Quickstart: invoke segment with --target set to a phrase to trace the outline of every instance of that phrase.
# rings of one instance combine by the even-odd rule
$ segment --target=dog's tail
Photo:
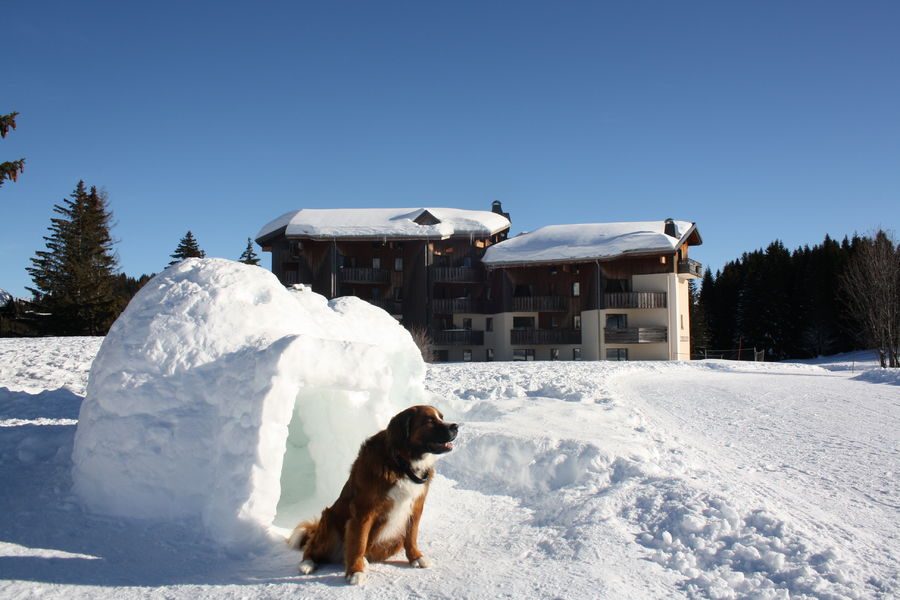
[[[319,519],[302,522],[296,526],[287,541],[288,546],[292,549],[297,550],[302,550],[318,528]]]

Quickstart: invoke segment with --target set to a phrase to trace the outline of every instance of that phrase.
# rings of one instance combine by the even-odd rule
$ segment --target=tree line
[[[861,349],[876,348],[883,366],[900,367],[900,247],[888,232],[879,230],[868,236],[854,235],[839,242],[826,235],[822,243],[789,251],[780,241],[774,241],[765,248],[745,253],[739,259],[731,261],[713,275],[710,269],[705,270],[700,291],[692,293],[692,342],[695,356],[751,357],[753,348],[764,352],[767,360],[813,357]]]
[[[79,181],[70,196],[54,206],[43,249],[37,250],[27,270],[34,286],[28,288],[32,295],[31,300],[13,300],[0,308],[0,335],[104,335],[135,294],[154,274],[132,277],[120,272],[114,241],[111,235],[112,216],[107,195],[96,188]],[[180,240],[167,267],[191,257],[206,257],[190,229]],[[239,261],[256,266],[260,262],[249,237]]]

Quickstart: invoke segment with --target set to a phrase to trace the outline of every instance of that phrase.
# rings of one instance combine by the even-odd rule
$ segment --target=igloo
[[[314,516],[338,495],[361,442],[386,425],[392,415],[409,405],[428,402],[423,385],[425,366],[409,333],[384,311],[354,297],[329,300],[305,288],[286,290],[270,271],[221,259],[189,259],[164,271],[140,290],[108,333],[93,364],[77,427],[73,456],[73,488],[88,510],[120,516],[155,519],[184,519],[198,523],[212,540],[231,547],[259,543],[274,527],[292,527],[299,518]]]

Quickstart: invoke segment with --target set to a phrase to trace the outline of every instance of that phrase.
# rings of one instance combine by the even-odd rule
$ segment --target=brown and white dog
[[[438,456],[451,450],[458,431],[458,425],[444,422],[442,414],[435,407],[420,405],[406,409],[392,418],[387,428],[367,439],[362,445],[339,497],[333,505],[323,510],[319,519],[300,523],[287,541],[291,547],[303,551],[303,558],[298,570],[304,574],[311,573],[319,563],[344,563],[347,582],[355,585],[364,583],[367,563],[385,560],[404,548],[409,565],[421,568],[430,567],[430,561],[422,554],[417,544],[419,522]]]

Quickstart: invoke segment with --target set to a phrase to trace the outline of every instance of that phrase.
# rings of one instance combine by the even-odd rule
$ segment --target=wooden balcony
[[[569,309],[569,298],[561,296],[526,296],[522,297],[513,297],[512,310],[516,312],[567,312]]]
[[[481,283],[485,279],[483,270],[469,267],[451,267],[433,266],[431,269],[432,281],[436,283]]]
[[[339,279],[342,283],[373,284],[381,285],[389,283],[390,279],[390,271],[386,269],[360,268],[351,267],[345,267],[340,269],[339,274]]]
[[[609,309],[652,308],[667,308],[667,292],[618,292],[604,294],[604,308]]]
[[[652,343],[663,343],[667,342],[667,327],[631,327],[627,328],[604,328],[605,344],[629,344]]]
[[[480,331],[464,329],[452,329],[448,330],[438,330],[432,332],[432,341],[434,345],[439,346],[451,345],[455,346],[462,345],[471,346],[484,344],[484,332]]]
[[[702,263],[692,259],[686,259],[678,262],[678,274],[690,277],[702,277]]]
[[[547,345],[582,344],[581,330],[569,329],[514,329],[510,331],[512,345]]]
[[[434,314],[476,313],[482,312],[483,303],[479,300],[465,298],[459,298],[455,299],[434,299],[432,302],[432,310]]]

